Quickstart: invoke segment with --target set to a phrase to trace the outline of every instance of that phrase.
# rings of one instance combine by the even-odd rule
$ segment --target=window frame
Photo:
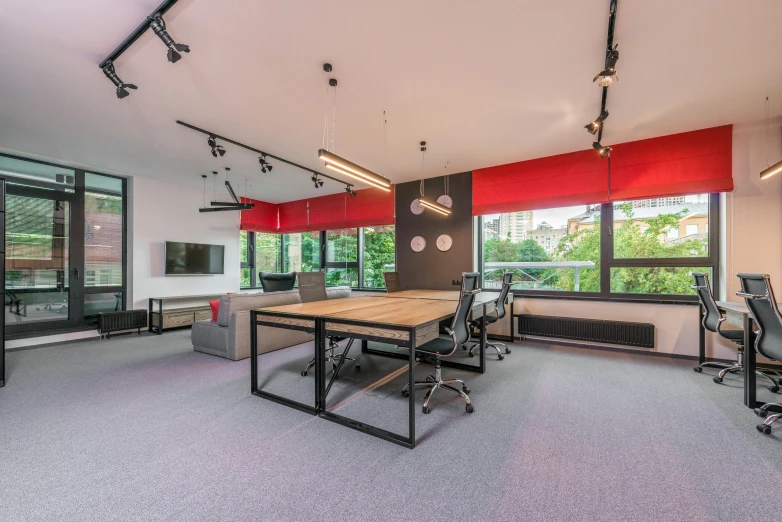
[[[343,262],[326,262],[327,236],[328,230],[310,231],[319,233],[320,247],[320,260],[319,271],[337,268],[356,269],[358,273],[358,287],[350,287],[356,291],[379,292],[384,292],[385,288],[364,287],[364,263],[365,227],[348,227],[357,229],[357,261]],[[258,280],[255,253],[255,232],[245,231],[240,230],[240,234],[246,232],[248,236],[247,258],[240,260],[240,270],[246,268],[250,269],[250,280],[251,286],[241,286],[241,290],[252,290],[262,288]],[[278,260],[279,267],[283,267],[285,241],[282,237],[285,233],[276,233],[281,236]]]
[[[613,203],[602,204],[600,214],[600,292],[557,291],[547,290],[511,290],[516,297],[624,302],[641,302],[659,304],[698,304],[697,295],[642,294],[610,292],[610,276],[612,268],[634,267],[640,268],[671,267],[705,267],[711,269],[712,291],[716,300],[720,300],[720,285],[718,284],[720,271],[720,194],[709,194],[709,203],[708,257],[660,258],[614,258],[613,227],[614,229],[613,215],[614,207]],[[484,216],[480,216],[477,229],[478,233],[477,242],[478,246],[477,265],[483,279],[484,271]]]

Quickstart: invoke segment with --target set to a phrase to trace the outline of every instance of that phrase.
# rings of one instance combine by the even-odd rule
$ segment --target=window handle
[[[75,279],[79,279],[80,277],[80,273],[79,269],[74,269],[74,275]]]

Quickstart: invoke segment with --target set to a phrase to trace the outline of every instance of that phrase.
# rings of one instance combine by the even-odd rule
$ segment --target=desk
[[[439,322],[453,316],[458,305],[458,298],[443,294],[444,299],[423,299],[423,292],[415,298],[400,297],[400,293],[314,302],[251,310],[251,392],[255,395],[310,413],[409,448],[415,447],[415,387],[411,386],[409,400],[409,423],[406,435],[401,435],[327,411],[326,406],[326,391],[325,362],[326,338],[331,335],[365,341],[376,341],[408,348],[408,354],[377,354],[408,359],[408,383],[415,382],[415,348],[439,336]],[[315,391],[313,405],[305,404],[258,389],[257,329],[256,324],[305,331],[315,334]],[[489,292],[477,294],[472,311],[473,317],[480,322],[480,355],[481,363],[479,367],[453,363],[448,365],[482,373],[485,369],[485,315],[493,310],[500,293]],[[433,297],[433,291],[425,291],[428,297]],[[336,376],[341,366],[341,362],[335,372]]]
[[[765,403],[757,401],[756,378],[756,358],[755,341],[757,336],[755,332],[755,322],[745,303],[741,302],[734,302],[718,301],[716,304],[720,311],[725,313],[726,323],[743,329],[744,333],[744,404],[750,408],[757,408]],[[705,362],[705,330],[702,324],[704,310],[701,304],[699,308],[700,313],[699,320],[701,319],[699,337],[699,364]]]

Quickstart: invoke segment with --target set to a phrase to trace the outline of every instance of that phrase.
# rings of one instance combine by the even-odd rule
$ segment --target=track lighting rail
[[[176,123],[185,127],[229,143],[237,146],[285,163],[316,175],[320,177],[326,178],[344,185],[348,188],[352,188],[353,184],[347,183],[337,178],[319,172],[312,169],[261,150],[230,139],[215,133],[195,126],[179,120],[177,120]]]
[[[164,0],[157,8],[150,13],[149,17],[145,18],[143,22],[110,54],[98,65],[102,69],[109,61],[113,62],[125,51],[150,27],[151,21],[150,17],[156,14],[163,14],[171,8],[178,0]]]

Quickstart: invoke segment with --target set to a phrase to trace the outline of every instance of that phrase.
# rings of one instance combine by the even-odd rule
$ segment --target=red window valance
[[[700,193],[728,192],[733,190],[732,165],[732,125],[718,127],[626,143],[615,145],[611,154],[610,197],[612,201],[673,196]]]
[[[290,233],[319,230],[353,228],[375,225],[389,225],[395,223],[394,208],[394,189],[390,193],[374,189],[368,189],[356,191],[356,197],[352,198],[346,193],[340,193],[279,204],[279,233]]]
[[[611,154],[610,173],[608,160],[600,158],[593,149],[482,169],[473,171],[473,215],[479,215],[632,199],[649,198],[701,193],[725,192],[733,190],[732,169],[732,126],[724,126],[615,145]]]
[[[248,198],[241,198],[242,203],[252,203],[256,206],[249,210],[245,210],[241,211],[240,224],[240,230],[255,232],[277,232],[279,227],[278,210],[278,205]]]

